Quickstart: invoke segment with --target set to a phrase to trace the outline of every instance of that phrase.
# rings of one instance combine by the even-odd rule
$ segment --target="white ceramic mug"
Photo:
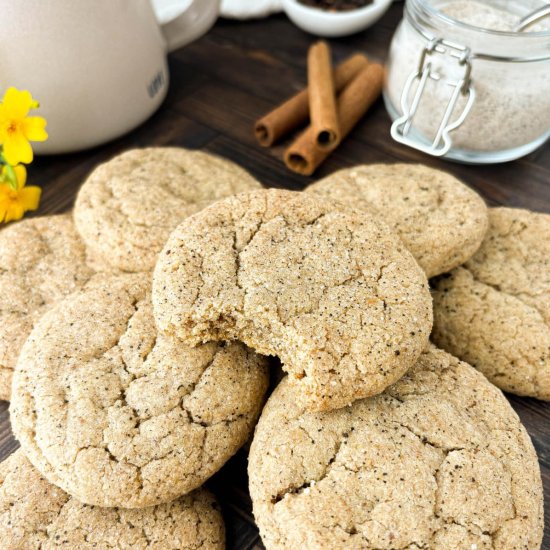
[[[84,149],[113,139],[131,130],[149,117],[161,104],[167,92],[169,78],[166,57],[167,52],[184,45],[204,34],[217,19],[220,0],[154,0],[157,17],[150,0],[0,0],[1,23],[0,28],[0,92],[11,86],[29,90],[40,103],[39,114],[47,119],[49,139],[42,143],[33,143],[36,153],[59,153]]]

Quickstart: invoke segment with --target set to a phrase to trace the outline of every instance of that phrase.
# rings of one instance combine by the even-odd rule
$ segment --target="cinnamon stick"
[[[356,124],[365,114],[380,94],[382,89],[384,70],[380,64],[369,64],[343,90],[337,100],[337,108],[342,138],[346,137]],[[313,127],[310,125],[295,141],[287,150],[284,157],[287,167],[293,171],[305,175],[311,175],[316,169],[329,155],[331,151],[321,150],[317,145]]]
[[[312,129],[318,148],[325,150],[332,150],[337,146],[340,140],[340,132],[338,119],[330,49],[326,42],[320,41],[310,47],[308,54],[308,84],[310,117]]]
[[[255,127],[255,135],[261,146],[267,147],[272,145],[279,139],[307,121],[309,114],[309,102],[308,87],[289,99],[256,122]],[[368,63],[368,59],[363,54],[356,54],[351,57],[336,67],[334,74],[334,84],[337,92],[343,89]]]

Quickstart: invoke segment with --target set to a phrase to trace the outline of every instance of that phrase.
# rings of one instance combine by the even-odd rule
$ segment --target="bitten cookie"
[[[172,550],[222,550],[225,546],[225,539],[223,519],[213,496],[206,490],[200,489],[171,503],[137,510],[109,509],[84,505],[44,479],[19,449],[0,465],[0,538],[3,550],[48,550],[52,549],[85,550],[115,548],[119,550],[151,550],[155,549]]]
[[[328,413],[308,413],[300,406],[295,387],[285,379],[270,397],[257,426],[249,458],[249,475],[254,514],[267,550],[295,548],[319,550],[421,548],[436,550],[511,550],[540,548],[543,529],[543,493],[537,456],[527,433],[502,393],[473,368],[440,350],[432,348],[426,351],[402,379],[378,396],[356,402],[350,407]]]
[[[176,338],[157,335],[148,291],[149,281],[141,275],[127,275],[96,280],[54,307],[38,322],[22,350],[14,376],[11,416],[13,431],[29,459],[44,477],[84,503],[100,506],[134,508],[168,502],[198,487],[227,461],[248,438],[262,406],[268,375],[265,360],[238,343],[227,345],[212,343],[193,349],[187,348]]]
[[[148,148],[128,151],[97,167],[82,185],[75,202],[74,217],[77,228],[94,258],[122,271],[131,272],[149,271],[153,269],[157,256],[172,230],[185,218],[217,200],[239,192],[261,187],[259,183],[243,169],[231,162],[206,153],[178,148]]]
[[[13,369],[21,348],[36,321],[54,304],[74,291],[82,287],[92,275],[92,269],[87,265],[84,246],[69,215],[59,215],[28,219],[12,225],[0,231],[0,399],[10,400]]]
[[[212,340],[240,340],[260,353],[279,356],[293,383],[299,387],[299,399],[312,409],[324,410],[342,407],[359,398],[379,393],[412,366],[427,343],[432,321],[432,308],[426,277],[399,239],[382,224],[361,211],[333,208],[332,202],[309,194],[271,189],[247,193],[220,201],[183,222],[172,234],[159,258],[154,275],[153,296],[156,320],[160,329],[193,345]]]
[[[476,367],[496,385],[509,392],[550,401],[550,215],[509,208],[492,208],[490,212],[490,226],[487,236],[477,253],[464,266],[434,281],[434,329],[432,338],[436,344]]]
[[[307,191],[363,209],[375,211],[399,236],[429,277],[446,272],[463,263],[475,253],[482,241],[488,226],[487,206],[479,195],[450,174],[423,165],[401,164],[376,164],[359,166],[339,171],[308,187]]]

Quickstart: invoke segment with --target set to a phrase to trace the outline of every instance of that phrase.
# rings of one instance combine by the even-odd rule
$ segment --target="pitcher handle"
[[[207,32],[213,25],[217,18],[219,11],[220,0],[192,0],[191,4],[181,13],[174,18],[166,22],[161,22],[160,25],[167,44],[167,51],[169,52],[186,45],[195,40]]]

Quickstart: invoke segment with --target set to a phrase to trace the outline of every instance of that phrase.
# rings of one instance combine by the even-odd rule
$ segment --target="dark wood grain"
[[[306,83],[306,52],[313,38],[291,25],[283,15],[259,21],[243,23],[220,21],[210,33],[195,43],[170,55],[171,87],[165,104],[149,121],[124,138],[93,150],[71,155],[38,158],[29,169],[29,180],[43,186],[43,199],[39,214],[62,212],[71,208],[78,188],[86,174],[97,164],[128,148],[151,145],[176,145],[203,149],[229,158],[244,166],[267,186],[300,189],[314,180],[289,173],[281,162],[282,146],[267,150],[256,145],[251,129],[253,121]],[[316,177],[323,176],[339,168],[362,162],[419,161],[451,171],[478,190],[489,203],[530,208],[550,213],[550,149],[547,145],[520,161],[496,166],[477,167],[448,163],[430,158],[392,142],[389,136],[390,121],[380,101],[317,173]],[[245,452],[241,451],[208,483],[221,500],[228,530],[228,548],[247,550],[263,548],[253,521],[247,488]],[[510,396],[510,401],[530,433],[538,453],[545,487],[546,506],[550,505],[550,404]],[[337,62],[356,51],[362,51],[374,59],[383,61],[394,29],[401,16],[402,4],[396,4],[376,26],[353,37],[330,41]],[[0,403],[0,460],[11,454],[17,445],[10,432],[7,403]],[[550,520],[546,519],[543,549],[550,550]]]

